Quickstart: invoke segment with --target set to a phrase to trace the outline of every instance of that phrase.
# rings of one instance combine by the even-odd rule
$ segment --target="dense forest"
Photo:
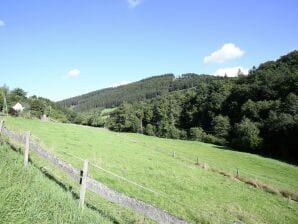
[[[230,146],[238,150],[261,154],[277,158],[298,162],[298,55],[298,51],[294,51],[276,61],[270,61],[262,64],[257,68],[252,68],[247,76],[240,75],[236,78],[211,78],[203,77],[209,81],[199,81],[192,86],[195,88],[186,88],[181,91],[177,91],[180,87],[174,88],[167,93],[149,100],[138,101],[134,103],[124,102],[115,110],[111,113],[106,125],[110,130],[141,133],[154,136],[179,139],[188,139]]]
[[[164,75],[151,77],[140,81],[121,86],[114,88],[109,88],[96,91],[92,92],[79,96],[71,98],[58,102],[62,106],[72,108],[74,111],[83,112],[89,111],[93,109],[111,108],[119,106],[123,102],[133,103],[157,97],[173,91],[188,89],[196,86],[202,82],[207,82],[214,79],[219,79],[219,77],[210,76],[206,75],[186,74],[182,75],[177,78],[172,74],[166,74]]]

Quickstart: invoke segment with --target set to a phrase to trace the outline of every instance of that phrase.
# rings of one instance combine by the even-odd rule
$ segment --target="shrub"
[[[193,140],[202,141],[204,137],[204,133],[205,134],[202,128],[198,127],[193,127],[195,128],[190,128],[189,135],[191,140]]]
[[[190,131],[190,139],[193,140],[199,141],[207,143],[217,144],[220,145],[224,145],[226,144],[226,140],[222,138],[219,138],[210,134],[207,134],[202,128],[198,127],[194,128],[191,128]]]
[[[212,126],[213,131],[215,136],[222,138],[224,138],[228,137],[231,126],[230,128],[230,122],[228,117],[226,116],[219,115],[215,117],[214,117],[211,124]]]
[[[251,122],[248,118],[244,118],[241,122],[235,125],[235,137],[232,141],[232,144],[236,147],[246,150],[256,150],[260,147],[262,142],[262,138],[259,137],[260,132],[257,126],[254,122]]]
[[[153,125],[149,124],[148,123],[145,129],[145,134],[149,135],[150,136],[155,136],[155,129]]]

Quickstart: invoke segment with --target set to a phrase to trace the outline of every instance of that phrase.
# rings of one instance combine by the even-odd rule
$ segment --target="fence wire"
[[[187,224],[188,222],[165,211],[146,203],[142,201],[126,195],[115,191],[111,189],[103,184],[95,180],[90,177],[87,177],[87,189],[97,194],[110,201],[131,209],[137,212],[139,212],[160,223]],[[52,163],[65,172],[69,175],[73,177],[76,182],[79,174],[79,170],[62,160],[57,157],[51,153],[43,149],[39,144],[30,141],[30,148],[35,152]],[[1,133],[5,136],[14,141],[22,144],[25,143],[24,135],[20,135],[13,132],[3,127]],[[97,164],[91,164],[96,168],[106,172],[121,179],[143,188],[145,190],[161,195],[161,194],[127,179],[96,165]],[[81,157],[75,156],[75,157],[81,161],[85,161]],[[70,155],[74,157],[75,155],[68,154]]]
[[[199,209],[197,208],[192,208],[187,205],[176,200],[172,198],[167,195],[156,191],[144,186],[126,178],[106,169],[95,164],[89,161],[89,164],[93,167],[97,169],[107,173],[124,181],[151,193],[164,198],[165,199],[181,206],[188,209],[188,210],[193,212],[195,215]],[[70,156],[80,161],[85,161],[84,159],[71,153],[63,152],[62,153]],[[205,211],[208,213],[209,213],[207,210]],[[202,210],[201,207],[200,210]]]

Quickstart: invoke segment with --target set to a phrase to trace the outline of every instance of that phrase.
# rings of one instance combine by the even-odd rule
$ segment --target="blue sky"
[[[64,0],[0,0],[0,85],[6,84],[11,88],[20,87],[27,91],[30,96],[34,94],[56,100],[119,84],[138,80],[150,76],[168,73],[178,75],[189,72],[202,73],[221,75],[225,72],[232,76],[235,69],[240,68],[244,71],[267,60],[272,60],[293,50],[298,49],[298,0],[261,0],[224,1],[212,0],[204,1],[194,0]]]

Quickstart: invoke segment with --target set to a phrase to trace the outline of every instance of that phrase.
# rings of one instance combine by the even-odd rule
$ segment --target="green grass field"
[[[202,169],[194,164],[198,156],[200,162],[206,162],[211,167],[224,170],[226,172],[235,173],[238,167],[241,175],[261,181],[276,188],[286,189],[298,193],[298,168],[292,165],[254,155],[232,151],[214,145],[197,142],[164,139],[129,133],[115,133],[102,129],[78,126],[69,124],[51,123],[43,123],[37,120],[29,120],[18,118],[6,118],[6,126],[10,129],[21,132],[29,129],[35,138],[47,149],[78,168],[83,166],[81,161],[64,153],[69,153],[85,159],[89,159],[91,163],[96,164],[108,170],[162,194],[162,196],[148,192],[93,167],[90,167],[90,175],[114,189],[145,201],[168,211],[193,223],[231,223],[237,219],[245,223],[298,223],[298,203],[278,195],[271,194],[238,181],[207,170]],[[128,213],[128,220],[141,220],[134,218],[135,213]],[[107,203],[101,201],[101,208],[108,210]],[[117,207],[110,207],[111,210],[117,210]],[[175,151],[175,157],[171,156]],[[117,212],[109,211],[113,214]],[[149,222],[145,220],[141,222]]]
[[[107,218],[102,216],[97,212],[87,208],[82,212],[79,210],[77,201],[73,199],[72,195],[66,192],[42,174],[38,169],[33,166],[30,166],[26,168],[23,167],[23,157],[16,152],[15,152],[7,145],[0,145],[0,173],[1,177],[0,186],[0,223],[14,223],[87,223],[114,223]]]

